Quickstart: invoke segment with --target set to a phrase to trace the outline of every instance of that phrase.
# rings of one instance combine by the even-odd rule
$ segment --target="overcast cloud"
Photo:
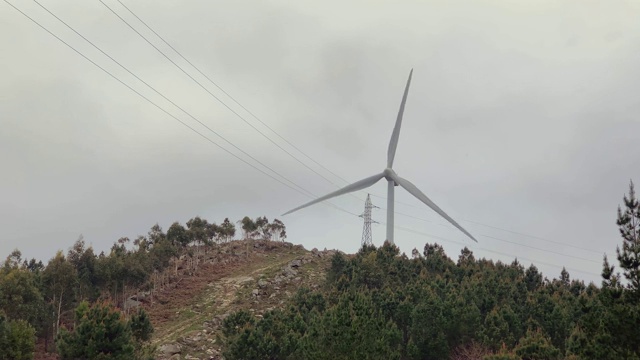
[[[439,242],[454,260],[466,244],[477,256],[510,262],[517,255],[527,267],[533,260],[548,277],[557,277],[563,264],[573,276],[598,282],[603,253],[612,257],[620,240],[615,223],[616,211],[631,178],[640,182],[640,154],[638,147],[640,100],[640,3],[636,1],[403,1],[401,5],[393,1],[122,1],[203,71],[273,129],[342,178],[353,182],[384,169],[387,147],[408,72],[415,68],[394,168],[399,175],[408,178],[480,240],[476,245],[398,187],[396,210],[428,221],[396,214],[396,225],[439,237],[435,238],[396,228],[396,242],[406,254],[428,242]],[[157,221],[165,230],[175,219],[183,223],[196,214],[216,222],[266,215],[270,220],[310,199],[259,173],[192,132],[102,72],[3,2],[0,6],[0,227],[0,255],[19,247],[25,256],[48,260],[58,248],[66,251],[81,233],[98,251],[107,249],[118,237],[143,235]],[[319,196],[337,188],[288,156],[211,97],[97,1],[58,1],[42,4],[158,90],[239,147],[294,182]],[[359,247],[363,220],[321,204],[281,218],[287,226],[290,241],[311,248],[335,248],[352,253]],[[130,76],[31,1],[12,0],[13,4],[141,93],[234,153],[239,153]],[[345,183],[302,156],[241,109],[198,74],[131,16],[116,0],[104,1],[244,118],[339,186]],[[336,205],[358,214],[363,210],[366,191],[333,200]],[[374,244],[381,245],[385,235],[384,225],[375,225]],[[370,189],[371,194],[386,195],[385,181]],[[487,225],[540,237],[555,243],[491,228]],[[374,219],[385,221],[385,210],[375,210]],[[373,196],[374,204],[385,206],[385,199]]]

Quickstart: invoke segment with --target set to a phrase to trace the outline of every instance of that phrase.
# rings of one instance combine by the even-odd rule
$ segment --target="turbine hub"
[[[388,180],[393,180],[391,176],[396,174],[394,170],[390,168],[386,168],[383,172],[384,177]]]

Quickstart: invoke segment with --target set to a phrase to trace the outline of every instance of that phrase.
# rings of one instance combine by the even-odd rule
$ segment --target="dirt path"
[[[162,295],[167,296],[168,302],[162,305],[156,304],[148,310],[156,331],[152,342],[157,345],[173,341],[179,336],[186,336],[189,332],[201,329],[204,322],[210,320],[216,315],[221,315],[231,311],[230,307],[236,296],[237,291],[246,283],[256,281],[258,275],[268,269],[275,267],[281,267],[300,255],[293,253],[289,254],[285,253],[270,257],[263,257],[255,256],[243,261],[222,266],[214,264],[203,266],[197,275],[184,278],[175,289],[168,289]]]

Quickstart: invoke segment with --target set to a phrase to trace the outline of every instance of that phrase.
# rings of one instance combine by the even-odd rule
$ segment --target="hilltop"
[[[220,359],[222,350],[219,340],[221,323],[232,311],[247,310],[259,317],[266,311],[285,306],[289,298],[302,286],[314,289],[319,287],[324,278],[334,250],[306,250],[302,246],[284,242],[264,241],[233,241],[222,245],[202,257],[204,262],[192,276],[185,276],[154,294],[154,304],[148,299],[142,303],[148,312],[155,329],[152,343],[158,346],[158,359]]]

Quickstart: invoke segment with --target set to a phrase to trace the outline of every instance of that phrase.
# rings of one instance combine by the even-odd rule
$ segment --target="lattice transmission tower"
[[[372,209],[379,207],[373,205],[370,198],[370,195],[368,194],[365,204],[365,208],[364,213],[360,215],[364,220],[363,231],[361,245],[364,246],[364,245],[371,246],[372,244],[372,238],[371,223],[378,223],[371,218],[372,213]]]

